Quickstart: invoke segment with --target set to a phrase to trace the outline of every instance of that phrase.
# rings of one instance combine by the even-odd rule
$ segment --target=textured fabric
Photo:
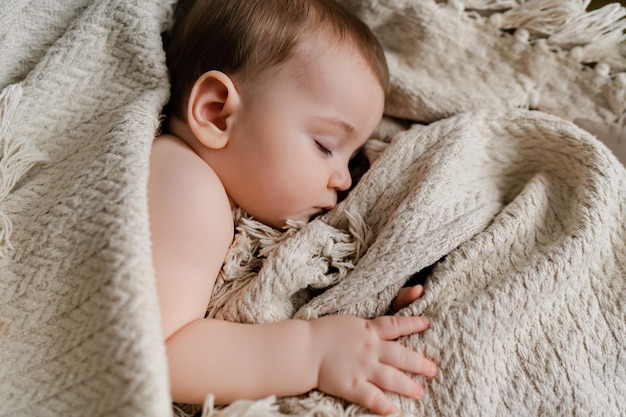
[[[424,333],[402,338],[401,342],[427,354],[440,366],[439,375],[432,381],[425,380],[427,394],[420,402],[396,398],[408,415],[618,416],[626,413],[626,360],[626,279],[626,170],[604,146],[573,124],[542,113],[512,110],[471,112],[399,133],[347,198],[334,211],[291,232],[290,236],[276,236],[249,219],[243,219],[209,311],[213,317],[254,323],[294,317],[308,319],[327,314],[348,313],[370,318],[384,313],[398,289],[417,271],[435,263],[427,278],[425,296],[397,314],[424,314],[431,318],[431,328]],[[361,415],[364,411],[356,407],[345,410],[340,401],[316,392],[306,399],[280,400],[280,410],[242,415],[299,415],[314,410],[328,416]],[[333,275],[335,284],[323,293],[309,300],[306,296],[311,288],[326,286]],[[226,409],[206,415],[241,415]],[[263,262],[245,256],[251,250]],[[250,406],[272,405],[269,400]]]
[[[386,49],[392,76],[392,87],[386,108],[387,114],[428,123],[469,109],[519,106],[540,109],[570,120],[581,116],[610,123],[626,112],[626,74],[616,75],[626,68],[624,56],[624,9],[617,4],[592,13],[584,13],[584,1],[572,0],[513,1],[509,0],[460,0],[445,2],[401,0],[344,0],[371,26]],[[602,61],[592,69],[581,66],[580,62],[593,62]],[[506,11],[515,3],[523,3],[513,10]],[[511,36],[502,31],[516,29]],[[494,14],[493,9],[504,12]]]
[[[566,30],[567,12],[575,17],[584,1],[544,1],[556,29],[542,33],[522,14],[524,2],[500,0],[443,1],[345,0],[373,28],[386,48],[393,78],[386,119],[366,150],[374,164],[345,202],[324,217],[279,234],[243,216],[208,310],[213,317],[250,322],[348,312],[371,318],[384,312],[396,291],[417,271],[426,279],[426,296],[398,314],[426,314],[433,320],[430,331],[401,340],[432,357],[440,366],[440,376],[427,383],[427,396],[419,403],[397,398],[409,415],[625,415],[625,342],[626,170],[600,142],[568,121],[578,117],[609,125],[624,121],[626,86],[620,49],[623,9],[614,8],[586,26],[587,30]],[[169,22],[173,1],[141,0],[54,0],[43,2],[0,0],[0,353],[0,416],[167,416],[172,412],[152,266],[146,199],[149,150],[169,91],[160,34]],[[209,396],[203,413],[208,417],[304,415],[313,410],[327,416],[366,415],[366,411],[315,391],[302,397],[240,402],[225,408],[213,407]],[[598,21],[610,23],[612,30],[598,28]],[[596,56],[599,65],[580,65]],[[567,38],[568,31],[584,38]]]
[[[171,414],[166,365],[151,263],[145,190],[150,147],[158,124],[160,108],[167,99],[168,85],[160,34],[172,6],[162,1],[61,1],[53,2],[7,2],[11,9],[1,9],[0,74],[3,89],[0,98],[0,252],[5,256],[0,259],[0,416],[166,416]]]

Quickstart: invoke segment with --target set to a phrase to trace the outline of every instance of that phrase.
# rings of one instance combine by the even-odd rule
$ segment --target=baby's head
[[[185,140],[219,177],[231,202],[264,223],[279,228],[288,220],[307,220],[337,204],[337,192],[350,188],[349,160],[370,136],[382,116],[389,74],[382,49],[366,25],[333,0],[195,0],[179,15],[168,48],[168,62],[172,86],[172,95],[168,109],[169,131]]]
[[[335,0],[180,0],[176,13],[176,23],[167,47],[167,56],[172,88],[172,93],[168,109],[170,113],[186,121],[187,100],[192,87],[201,75],[210,70],[218,70],[238,79],[239,83],[250,85],[267,75],[266,70],[281,64],[293,56],[298,46],[306,40],[324,35],[329,43],[350,45],[360,53],[386,92],[388,81],[388,69],[382,49],[375,37],[367,26]]]

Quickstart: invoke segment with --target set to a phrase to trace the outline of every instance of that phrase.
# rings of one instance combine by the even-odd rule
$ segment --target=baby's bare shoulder
[[[172,135],[162,135],[155,139],[150,158],[150,169],[148,187],[148,195],[152,213],[159,217],[152,220],[162,223],[177,224],[178,229],[189,229],[190,233],[186,239],[214,239],[219,236],[230,236],[233,228],[232,214],[227,194],[216,172],[182,140]],[[201,231],[210,233],[205,236]]]
[[[182,140],[174,136],[166,134],[156,138],[153,145],[150,158],[150,177],[155,180],[150,182],[156,189],[162,189],[170,197],[175,195],[186,200],[191,199],[196,204],[204,205],[209,204],[216,208],[228,206],[228,198],[219,178],[212,168],[203,160]]]
[[[224,259],[226,251],[232,240],[234,226],[229,202],[224,188],[212,168],[181,140],[171,136],[161,136],[155,140],[150,159],[150,172],[148,184],[148,202],[153,258],[163,324],[163,331],[166,338],[190,322],[203,317],[216,279]]]

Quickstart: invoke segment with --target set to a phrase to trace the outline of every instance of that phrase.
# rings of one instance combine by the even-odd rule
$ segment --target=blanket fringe
[[[478,20],[486,17],[490,23],[502,30],[516,30],[516,36],[532,41],[543,39],[549,47],[569,51],[574,59],[585,64],[596,63],[601,65],[601,72],[606,74],[626,71],[626,8],[617,3],[612,3],[595,10],[587,11],[591,0],[449,0],[449,4],[458,9],[465,10]]]
[[[276,402],[276,398],[271,396],[261,400],[240,400],[235,402],[224,408],[215,408],[214,403],[214,397],[210,394],[205,401],[202,412],[202,417],[218,417],[222,416],[235,417],[271,417],[279,415],[279,408]]]
[[[33,165],[44,159],[41,153],[30,143],[24,138],[17,140],[9,140],[6,136],[9,123],[22,97],[23,90],[21,84],[12,84],[5,88],[0,94],[0,203],[2,203],[27,171],[31,169]],[[10,238],[13,229],[12,222],[4,210],[0,209],[0,258],[4,258],[13,247]]]
[[[208,395],[203,406],[201,417],[284,417],[293,416],[295,411],[299,416],[310,417],[338,416],[347,417],[374,417],[378,416],[367,412],[362,406],[329,396],[315,390],[304,396],[293,398],[285,398],[279,401],[274,395],[258,400],[239,400],[227,406],[215,407],[213,394]],[[179,408],[177,417],[192,417],[191,410],[182,413]],[[286,410],[282,412],[281,403]]]
[[[206,312],[206,317],[215,318],[231,296],[246,287],[259,273],[268,255],[279,248],[283,242],[303,228],[307,224],[303,222],[288,221],[286,227],[282,230],[278,230],[258,222],[238,208],[234,210],[233,216],[236,227],[236,233],[232,244],[227,252],[224,263],[216,281],[211,300]],[[326,241],[317,257],[320,262],[324,262],[334,271],[326,275],[329,279],[319,283],[319,288],[324,288],[341,280],[347,276],[367,249],[373,238],[373,232],[360,215],[347,211],[343,213],[348,224],[344,225],[347,230],[340,228],[335,230],[334,236]],[[315,284],[311,288],[318,288]]]
[[[247,285],[252,278],[258,274],[267,255],[283,241],[304,226],[304,222],[289,222],[285,230],[280,231],[256,221],[237,207],[233,212],[233,218],[236,229],[235,237],[226,255],[225,260],[215,285],[211,302],[207,309],[207,317],[213,317],[229,298],[233,291],[236,292]]]
[[[174,417],[192,417],[200,415],[201,411],[201,417],[279,417],[284,415],[279,412],[279,407],[276,401],[276,397],[272,396],[258,400],[239,400],[227,406],[214,406],[214,394],[208,394],[202,407],[198,405],[184,404],[174,404],[172,409]]]

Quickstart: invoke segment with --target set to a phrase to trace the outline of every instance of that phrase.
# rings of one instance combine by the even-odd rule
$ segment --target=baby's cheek
[[[296,212],[300,211],[302,204],[301,199],[303,197],[296,192],[292,192],[290,193],[284,193],[280,196],[274,201],[273,207],[275,214],[286,217],[290,215],[294,215]]]

